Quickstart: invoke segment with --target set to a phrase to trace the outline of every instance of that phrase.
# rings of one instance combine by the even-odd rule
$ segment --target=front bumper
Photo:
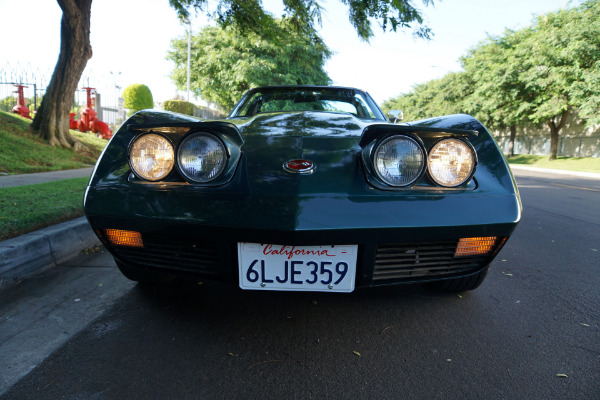
[[[89,186],[85,201],[86,215],[91,225],[117,260],[128,267],[195,276],[199,279],[226,282],[237,285],[239,280],[237,242],[263,243],[283,245],[358,245],[356,287],[360,287],[429,281],[470,275],[486,268],[516,227],[521,211],[518,195],[512,194],[489,195],[476,191],[445,193],[411,191],[406,194],[375,191],[356,194],[259,195],[250,192],[218,194],[218,190],[204,191],[185,186],[169,188],[127,185],[103,186]],[[488,254],[473,256],[454,256],[459,238],[486,237],[499,237],[495,246]],[[122,229],[141,233],[144,247],[114,246],[105,239],[104,229]]]
[[[356,287],[364,287],[430,281],[471,275],[487,267],[501,248],[514,227],[510,224],[487,226],[420,228],[368,229],[309,231],[302,232],[213,227],[201,227],[194,225],[166,223],[162,225],[154,223],[152,230],[143,230],[148,226],[134,219],[124,220],[97,219],[89,217],[90,222],[105,245],[118,261],[130,268],[189,276],[195,279],[228,283],[235,286],[239,285],[238,260],[238,242],[247,242],[296,245],[358,244]],[[482,236],[498,236],[490,253],[482,255],[455,256],[460,237],[477,237]],[[104,233],[107,228],[125,229],[141,232],[144,247],[118,246],[110,243]]]

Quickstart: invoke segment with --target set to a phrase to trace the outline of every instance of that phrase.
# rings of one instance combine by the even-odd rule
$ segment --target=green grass
[[[550,161],[547,156],[529,155],[517,155],[506,159],[510,164],[531,166],[533,167],[564,170],[600,173],[600,158],[581,158],[559,157],[556,160]]]
[[[41,172],[88,167],[94,165],[97,158],[106,144],[106,140],[100,139],[89,133],[83,133],[71,130],[71,134],[79,140],[91,150],[91,154],[87,155],[74,153],[73,149],[54,148],[40,138],[31,134],[28,129],[31,121],[11,113],[0,112],[0,172],[8,174]]]
[[[76,178],[33,185],[10,187],[0,189],[0,240],[4,240],[30,232],[58,223],[70,220],[83,215],[83,196],[89,178]]]
[[[0,240],[4,240],[84,215],[82,202],[88,178],[77,178],[41,184],[0,189]],[[0,112],[0,172],[11,174],[41,172],[88,167],[93,165],[107,142],[90,133],[83,133],[71,130],[70,132],[90,150],[90,154],[77,154],[72,149],[54,148],[38,137],[33,135],[29,131],[30,120],[8,113]]]

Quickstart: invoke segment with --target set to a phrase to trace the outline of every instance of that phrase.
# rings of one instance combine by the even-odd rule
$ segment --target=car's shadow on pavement
[[[289,324],[293,321],[311,324],[315,329],[318,325],[325,331],[336,324],[372,324],[382,330],[391,325],[390,318],[411,319],[418,310],[422,312],[437,310],[441,312],[446,307],[452,308],[459,302],[467,300],[471,293],[451,294],[438,291],[425,284],[358,289],[351,293],[254,291],[244,291],[234,287],[211,284],[196,285],[192,284],[158,285],[138,284],[130,294],[144,308],[144,312],[157,317],[169,318],[173,317],[179,320],[210,322],[213,327],[232,324],[239,328],[264,327],[274,324]]]

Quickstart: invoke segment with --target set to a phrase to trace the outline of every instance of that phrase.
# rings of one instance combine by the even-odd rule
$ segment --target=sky
[[[324,67],[335,85],[358,87],[369,92],[380,105],[386,100],[407,92],[416,85],[461,69],[459,58],[489,35],[501,35],[506,28],[519,29],[531,25],[534,16],[579,4],[579,0],[435,0],[433,6],[425,6],[421,0],[413,0],[413,4],[422,11],[427,25],[432,29],[434,36],[430,41],[414,38],[410,32],[383,32],[376,24],[372,27],[375,35],[368,44],[360,39],[349,22],[347,8],[338,0],[322,1],[325,11],[320,32],[325,42],[334,53]],[[186,98],[186,92],[177,89],[168,77],[175,65],[166,58],[172,39],[184,37],[186,33],[174,10],[169,7],[168,0],[94,0],[92,4],[91,29],[92,59],[88,62],[84,76],[90,76],[90,85],[98,87],[101,93],[103,85],[126,87],[134,83],[144,83],[151,89],[155,102],[171,99],[178,93]],[[50,76],[58,56],[60,45],[60,21],[62,13],[56,1],[48,0],[0,0],[0,72],[9,62],[12,69],[17,65],[38,69]],[[280,16],[282,8],[280,0],[263,0],[264,8]],[[196,33],[210,22],[201,14],[194,19],[192,29]]]

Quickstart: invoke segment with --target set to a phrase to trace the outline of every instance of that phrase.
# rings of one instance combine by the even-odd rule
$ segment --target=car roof
[[[352,87],[340,86],[316,85],[273,85],[271,86],[262,86],[250,89],[247,91],[250,92],[264,90],[287,89],[323,89],[344,90],[353,90],[361,92],[365,92],[366,91],[356,88]]]

